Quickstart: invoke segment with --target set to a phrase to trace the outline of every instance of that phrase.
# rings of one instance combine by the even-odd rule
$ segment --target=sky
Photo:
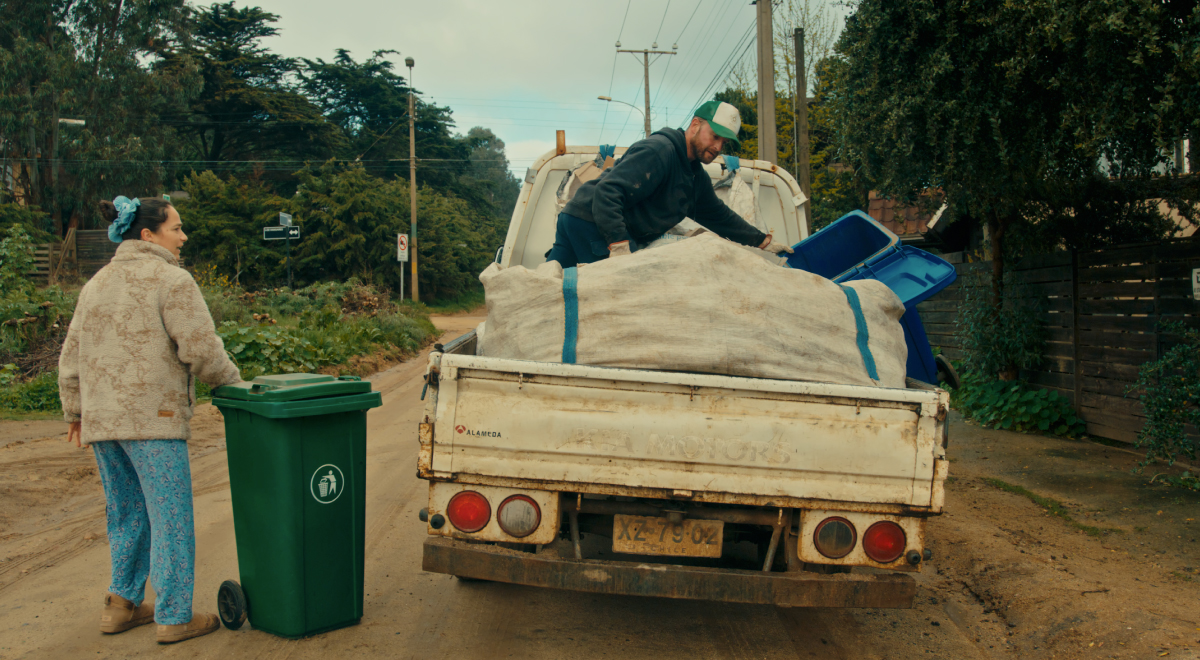
[[[616,144],[623,147],[644,135],[641,111],[596,99],[602,95],[643,108],[644,100],[642,54],[616,54],[616,41],[623,48],[669,50],[678,43],[677,55],[651,56],[650,79],[652,129],[681,125],[694,107],[722,88],[727,67],[742,60],[754,65],[755,7],[747,0],[453,0],[415,2],[409,0],[254,0],[250,3],[278,15],[279,35],[265,39],[263,45],[284,56],[331,60],[337,48],[346,48],[358,62],[383,49],[398,51],[388,57],[406,78],[405,56],[416,60],[411,82],[425,100],[452,108],[457,131],[464,134],[475,125],[489,128],[505,142],[511,169],[519,178],[536,159],[555,146],[555,130],[565,130],[568,144]]]

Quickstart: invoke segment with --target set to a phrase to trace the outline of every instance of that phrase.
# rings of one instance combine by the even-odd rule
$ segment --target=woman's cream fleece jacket
[[[198,285],[170,251],[148,241],[130,240],[120,244],[113,259],[83,287],[59,360],[59,389],[66,422],[81,421],[83,443],[111,440],[190,439],[189,421],[192,416],[194,401],[193,377],[214,387],[240,381],[239,371],[226,354]]]

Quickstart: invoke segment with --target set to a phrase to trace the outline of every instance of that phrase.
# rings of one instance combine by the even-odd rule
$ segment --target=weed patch
[[[1044,389],[1035,389],[1019,381],[984,380],[970,372],[963,380],[962,386],[952,391],[952,405],[982,426],[1021,432],[1042,432],[1064,437],[1075,437],[1084,434],[1085,424],[1075,415],[1070,401],[1057,393]]]
[[[1025,497],[1051,514],[1062,519],[1071,526],[1082,531],[1091,536],[1096,537],[1111,533],[1123,533],[1124,530],[1116,528],[1105,528],[1086,525],[1073,519],[1062,503],[1056,500],[1036,494],[1020,486],[1012,484],[993,478],[984,478],[983,481],[989,485],[998,489]]]

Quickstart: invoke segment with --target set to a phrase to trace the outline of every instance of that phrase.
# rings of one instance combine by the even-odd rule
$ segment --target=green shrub
[[[1011,281],[1011,273],[1006,274],[1001,307],[998,311],[992,304],[992,294],[989,273],[974,272],[964,277],[961,286],[963,297],[955,322],[956,334],[961,338],[964,355],[964,371],[991,378],[997,376],[1013,367],[1020,369],[1036,368],[1042,359],[1044,340],[1044,329],[1040,318],[1037,299],[1029,296],[1026,287]]]
[[[4,237],[0,242],[0,290],[6,298],[18,292],[26,292],[33,289],[33,284],[28,275],[34,265],[34,250],[32,238],[22,225],[12,225],[4,233]]]
[[[236,322],[226,321],[218,328],[217,333],[224,342],[226,350],[238,366],[243,379],[250,380],[260,375],[281,373],[312,372],[327,364],[332,364],[319,349],[290,330],[268,326],[240,326]]]
[[[0,410],[23,412],[49,412],[61,409],[56,371],[46,371],[25,382],[15,382],[5,385],[0,385]]]
[[[974,373],[968,373],[963,379],[962,386],[952,391],[952,403],[954,407],[981,425],[994,428],[1022,432],[1043,432],[1066,437],[1073,437],[1085,433],[1085,424],[1075,415],[1070,401],[1057,393],[1049,390],[1032,388],[1021,381],[984,380]]]
[[[1187,435],[1187,425],[1200,428],[1200,330],[1188,328],[1178,323],[1163,323],[1161,330],[1163,334],[1178,337],[1181,341],[1166,352],[1159,360],[1146,364],[1140,369],[1138,381],[1130,388],[1130,392],[1138,392],[1146,412],[1146,420],[1136,442],[1137,447],[1146,447],[1148,453],[1140,465],[1145,466],[1157,460],[1172,464],[1182,455],[1194,461],[1197,453],[1196,437]]]

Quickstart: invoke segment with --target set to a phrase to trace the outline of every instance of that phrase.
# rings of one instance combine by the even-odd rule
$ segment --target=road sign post
[[[281,225],[284,221],[284,215],[287,219],[288,225],[275,227],[269,226],[263,228],[263,240],[286,240],[286,259],[288,275],[288,281],[287,285],[289,289],[292,287],[292,273],[290,257],[290,240],[294,238],[297,239],[300,237],[300,227],[291,225],[291,215],[280,213],[280,219]]]
[[[405,263],[409,262],[409,238],[407,234],[397,234],[397,261],[401,263]],[[405,269],[402,265],[400,271],[400,293],[401,299],[403,301]]]

